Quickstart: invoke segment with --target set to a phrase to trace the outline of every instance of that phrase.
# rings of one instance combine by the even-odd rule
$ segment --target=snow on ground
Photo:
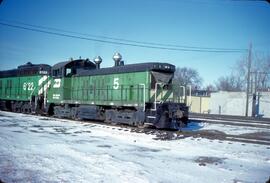
[[[5,182],[118,182],[132,182],[136,183],[145,182],[187,182],[191,183],[204,182],[210,183],[259,182],[266,182],[270,174],[270,147],[264,145],[246,144],[234,142],[211,140],[199,138],[188,138],[169,141],[154,140],[155,136],[142,133],[131,132],[128,128],[117,127],[49,118],[4,112],[0,112],[0,179]],[[195,131],[194,125],[189,128]],[[203,125],[198,128],[204,128]]]

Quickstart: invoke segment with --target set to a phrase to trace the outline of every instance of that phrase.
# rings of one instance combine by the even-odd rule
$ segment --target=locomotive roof
[[[64,67],[66,65],[72,61],[62,61],[64,62],[60,62],[52,66],[53,69],[56,69]]]
[[[104,75],[108,74],[125,73],[135,72],[152,71],[156,71],[161,72],[174,73],[175,69],[175,66],[171,64],[167,63],[151,62],[147,62],[149,63],[141,63],[124,65],[116,66],[112,67],[104,68],[89,70],[78,70],[76,76],[80,76],[97,75]]]
[[[6,70],[4,71],[0,71],[0,78],[9,77],[24,76],[40,74],[39,71],[47,71],[47,74],[51,73],[50,72],[51,66],[46,64],[33,64],[30,62],[27,63],[23,65],[18,66],[17,69]]]
[[[77,59],[75,60],[65,61],[57,63],[58,64],[53,65],[52,69],[54,70],[67,67],[71,65],[75,65],[77,64],[84,63],[84,67],[95,68],[95,64],[90,61],[91,60],[85,59]]]

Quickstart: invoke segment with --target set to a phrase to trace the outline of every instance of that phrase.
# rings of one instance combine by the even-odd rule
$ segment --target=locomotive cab
[[[55,105],[62,104],[66,102],[71,100],[71,88],[72,76],[76,75],[81,70],[91,70],[96,68],[96,65],[93,63],[88,59],[78,59],[76,60],[70,59],[70,61],[60,62],[56,64],[52,67],[52,77],[53,77],[52,81],[52,85],[49,90],[48,93],[48,98],[47,102],[51,105]]]
[[[97,66],[88,59],[80,59],[76,60],[70,59],[70,61],[61,62],[57,64],[55,64],[52,68],[52,75],[54,78],[71,77],[71,76],[76,74],[81,70],[89,70],[97,68],[95,67]]]

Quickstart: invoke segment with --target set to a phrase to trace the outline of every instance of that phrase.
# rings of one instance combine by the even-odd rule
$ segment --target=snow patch
[[[217,140],[210,140],[202,138],[195,138],[191,137],[169,141],[154,140],[155,135],[151,134],[139,133],[133,132],[127,128],[117,127],[58,119],[4,112],[0,112],[0,177],[5,182],[122,182],[132,182],[136,183],[141,182],[188,182],[192,183],[199,182],[206,182],[210,183],[223,182],[264,182],[268,179],[270,166],[269,154],[270,150],[264,145],[247,144],[244,146],[236,142],[225,142],[221,143]],[[197,124],[193,123],[182,130],[193,130],[212,129],[221,131],[230,132],[232,128],[219,125],[214,125],[206,123]]]

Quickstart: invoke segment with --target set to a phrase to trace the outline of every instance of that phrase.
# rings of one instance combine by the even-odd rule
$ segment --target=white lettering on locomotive
[[[30,91],[34,90],[34,83],[32,82],[27,82],[23,83],[23,90],[28,90]]]
[[[60,88],[61,84],[61,79],[54,79],[54,83],[53,88]]]
[[[60,94],[53,94],[53,99],[60,99]]]
[[[119,87],[119,78],[114,78],[113,87],[114,89],[118,89]]]

